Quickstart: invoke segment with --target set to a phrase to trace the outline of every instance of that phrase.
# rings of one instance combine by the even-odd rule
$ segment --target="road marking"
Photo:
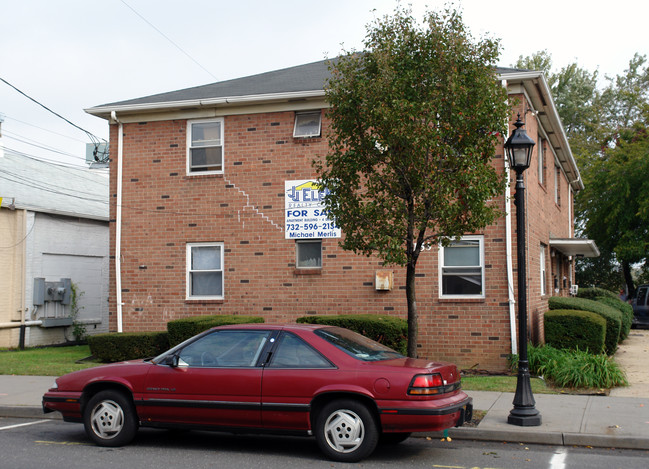
[[[57,445],[72,446],[83,445],[90,446],[90,444],[89,443],[79,442],[71,442],[65,441],[59,442],[55,441],[37,440],[34,442],[38,444],[51,445]]]
[[[566,458],[569,450],[565,447],[559,447],[551,459],[549,467],[551,469],[565,469],[566,465]]]
[[[2,427],[0,427],[0,431],[3,430],[7,430],[21,427],[26,426],[33,425],[41,423],[49,422],[50,420],[51,419],[47,419],[45,420],[41,420],[33,422],[26,423],[13,425]]]

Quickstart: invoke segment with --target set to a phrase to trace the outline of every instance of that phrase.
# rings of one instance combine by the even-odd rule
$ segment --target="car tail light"
[[[441,375],[437,373],[434,374],[420,374],[415,376],[412,380],[408,390],[408,394],[413,395],[432,395],[444,393],[444,382]]]

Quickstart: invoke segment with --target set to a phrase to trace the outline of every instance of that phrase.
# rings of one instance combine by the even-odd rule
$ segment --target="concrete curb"
[[[57,412],[53,412],[45,414],[41,407],[31,406],[10,406],[0,405],[0,418],[21,418],[62,420],[61,414]]]
[[[448,434],[451,439],[485,441],[495,441],[515,443],[540,444],[562,446],[581,446],[649,450],[649,437],[636,437],[620,435],[602,435],[598,434],[530,431],[520,432],[513,430],[482,430],[478,427],[461,427],[449,429]],[[428,437],[440,439],[444,437],[443,432],[434,432],[430,433],[418,433],[413,435],[417,437]]]

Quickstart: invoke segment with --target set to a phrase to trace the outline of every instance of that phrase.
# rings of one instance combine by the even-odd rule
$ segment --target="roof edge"
[[[305,91],[252,95],[236,96],[207,99],[142,104],[124,105],[114,105],[100,106],[83,109],[86,113],[103,118],[109,117],[112,112],[129,113],[148,111],[164,111],[189,107],[212,107],[222,105],[255,104],[259,103],[277,101],[286,101],[321,97],[325,96],[325,90],[313,90]]]

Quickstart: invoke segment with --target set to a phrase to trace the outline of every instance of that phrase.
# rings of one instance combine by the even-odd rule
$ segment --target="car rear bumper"
[[[453,398],[431,401],[402,401],[385,406],[379,405],[379,414],[383,431],[406,432],[437,431],[463,425],[466,422],[471,421],[473,414],[473,407],[472,398],[463,393],[461,393]]]

